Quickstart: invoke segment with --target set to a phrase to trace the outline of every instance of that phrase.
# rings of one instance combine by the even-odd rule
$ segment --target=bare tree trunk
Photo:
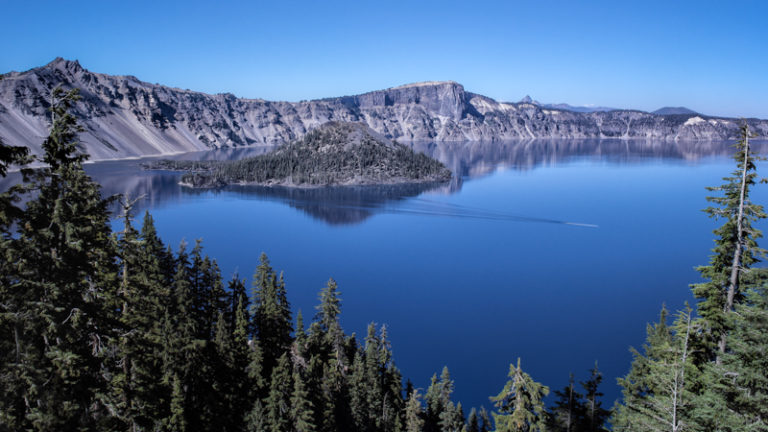
[[[737,222],[737,241],[735,247],[731,271],[724,312],[729,312],[732,310],[736,292],[739,287],[739,279],[743,241],[743,227],[744,209],[746,189],[749,151],[749,131],[748,126],[744,125],[744,155],[741,184]],[[724,354],[726,347],[726,335],[725,331],[721,336],[719,343],[719,351]]]
[[[21,344],[20,340],[19,329],[18,318],[17,318],[14,323],[14,335],[16,351],[16,363],[19,364],[21,363]]]
[[[684,405],[683,398],[683,394],[685,387],[685,370],[688,354],[688,345],[690,337],[691,327],[691,313],[688,309],[686,319],[686,333],[683,345],[682,355],[680,369],[675,371],[675,377],[673,385],[672,416],[672,432],[678,432],[682,430],[684,426],[678,415],[680,408]]]

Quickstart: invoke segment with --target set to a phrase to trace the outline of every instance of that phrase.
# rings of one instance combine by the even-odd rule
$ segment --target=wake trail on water
[[[295,199],[288,200],[291,205],[298,207],[312,207],[353,211],[369,211],[373,213],[382,213],[427,216],[432,216],[516,222],[539,223],[566,225],[589,228],[600,228],[594,224],[526,216],[456,204],[419,198],[415,198],[399,202],[395,205],[384,204],[375,200],[359,202],[352,204],[337,202]]]

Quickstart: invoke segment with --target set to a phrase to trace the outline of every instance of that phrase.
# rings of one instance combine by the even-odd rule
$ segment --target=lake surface
[[[498,393],[505,382],[509,364],[521,356],[523,369],[554,390],[566,385],[570,371],[583,381],[596,360],[604,374],[605,407],[610,407],[619,394],[614,378],[626,373],[632,360],[627,348],[643,344],[646,323],[655,319],[663,302],[673,311],[691,299],[689,284],[700,280],[694,266],[706,264],[717,224],[704,215],[706,186],[718,185],[734,168],[728,143],[671,143],[655,142],[541,140],[505,143],[417,143],[413,148],[437,156],[459,175],[448,185],[300,190],[250,187],[200,191],[178,187],[178,173],[138,171],[139,161],[91,163],[86,169],[103,185],[105,194],[147,195],[139,207],[151,210],[164,242],[174,245],[202,238],[206,253],[217,259],[226,279],[234,272],[250,278],[262,250],[268,254],[274,267],[285,272],[289,301],[308,318],[313,315],[318,292],[332,276],[342,291],[342,325],[346,331],[364,335],[369,321],[387,325],[397,363],[404,376],[426,390],[431,376],[447,364],[457,385],[455,396],[465,407],[491,405],[487,397]],[[261,147],[236,153],[218,152],[179,156],[191,158],[226,158],[267,151]],[[757,186],[752,196],[754,202],[766,203],[768,188]]]

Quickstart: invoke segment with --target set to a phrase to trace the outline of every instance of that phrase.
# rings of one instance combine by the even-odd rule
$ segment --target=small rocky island
[[[338,185],[371,185],[417,183],[435,183],[449,181],[452,173],[440,162],[399,143],[389,140],[361,123],[329,122],[308,133],[301,139],[282,145],[271,153],[234,161],[183,161],[163,160],[148,164],[144,168],[188,171],[182,176],[181,185],[198,188],[214,188],[233,184],[248,185],[301,187],[312,187]]]

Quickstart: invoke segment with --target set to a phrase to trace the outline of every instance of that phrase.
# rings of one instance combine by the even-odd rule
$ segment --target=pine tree
[[[266,402],[266,419],[269,426],[269,430],[273,432],[284,432],[290,430],[291,426],[291,403],[290,399],[293,387],[290,360],[285,352],[278,360],[277,365],[273,368],[269,396]]]
[[[616,409],[612,422],[614,430],[621,431],[625,430],[672,431],[681,431],[688,427],[690,406],[693,398],[689,382],[696,379],[696,370],[691,357],[692,349],[690,343],[695,337],[696,328],[693,322],[691,307],[687,307],[685,311],[680,311],[672,329],[668,328],[663,321],[653,328],[649,328],[648,341],[642,354],[633,349],[634,359],[631,371],[626,378],[618,380],[623,389],[623,403]],[[666,314],[663,309],[661,316],[661,320],[666,320]]]
[[[694,295],[700,300],[698,304],[698,313],[703,320],[708,331],[703,336],[712,357],[725,353],[726,346],[728,315],[743,299],[744,290],[741,284],[745,271],[758,261],[757,256],[764,252],[757,247],[757,239],[761,237],[761,232],[753,227],[753,223],[766,217],[762,206],[752,203],[749,198],[750,191],[757,181],[755,160],[760,159],[753,154],[749,141],[751,135],[746,122],[740,128],[741,138],[737,144],[734,156],[737,166],[732,176],[724,178],[725,182],[722,186],[708,188],[709,191],[721,192],[723,196],[711,196],[706,199],[716,205],[706,208],[705,212],[712,218],[725,220],[724,224],[714,232],[717,237],[709,265],[697,269],[707,281],[693,286]]]
[[[406,406],[405,415],[405,432],[423,432],[424,422],[423,418],[424,414],[420,400],[421,396],[417,390],[413,390],[409,395],[408,401]]]
[[[737,305],[729,325],[732,330],[728,335],[728,351],[723,355],[720,364],[712,362],[705,366],[702,390],[693,402],[693,421],[695,430],[763,431],[768,429],[768,378],[765,372],[768,368],[768,359],[765,354],[768,349],[768,288],[763,280],[768,276],[762,269],[754,275],[762,280],[747,291],[743,302]]]
[[[238,407],[236,403],[237,394],[235,390],[241,375],[237,374],[234,353],[234,340],[223,311],[219,311],[215,324],[215,332],[214,347],[209,358],[211,369],[211,387],[213,391],[207,401],[210,406],[212,423],[210,431],[226,431],[233,430],[239,425],[238,416],[242,415],[243,411],[237,412]]]
[[[583,418],[585,415],[586,408],[582,402],[582,395],[575,390],[574,379],[573,374],[570,374],[569,383],[565,388],[554,392],[557,397],[555,404],[550,411],[551,412],[549,429],[554,431],[579,432],[583,429],[579,428],[583,422]]]
[[[107,402],[100,397],[106,394],[106,381],[101,369],[103,355],[108,355],[112,337],[107,326],[100,325],[113,320],[111,304],[115,296],[115,279],[114,246],[109,225],[108,202],[101,199],[99,187],[84,172],[82,165],[87,156],[77,152],[77,136],[80,128],[70,110],[79,97],[76,90],[67,91],[57,88],[52,91],[52,122],[50,135],[43,143],[47,168],[38,171],[36,185],[37,197],[29,202],[19,224],[17,254],[11,273],[15,276],[13,304],[21,306],[19,311],[25,318],[17,326],[20,355],[14,373],[25,381],[16,397],[25,400],[24,428],[51,430],[68,430],[90,427],[95,423],[95,413]]]
[[[491,419],[485,407],[481,407],[480,414],[480,418],[481,422],[480,429],[481,432],[489,432],[494,429]]]
[[[191,428],[198,428],[200,421],[196,399],[199,388],[200,370],[203,363],[203,350],[204,342],[197,338],[198,332],[198,324],[194,312],[195,308],[193,294],[190,288],[189,268],[190,268],[189,256],[186,251],[186,244],[182,242],[177,253],[176,264],[176,270],[173,280],[172,290],[174,302],[168,313],[164,332],[167,338],[163,353],[164,382],[174,386],[173,380],[177,380],[185,398],[177,398],[175,404],[183,404],[181,408],[170,414],[173,416],[184,415],[184,423]],[[176,423],[182,420],[176,419]]]
[[[248,413],[246,417],[246,426],[245,430],[249,432],[263,432],[268,430],[268,427],[265,409],[260,399],[256,399],[253,406]]]
[[[250,324],[248,315],[247,296],[243,293],[237,295],[238,302],[235,308],[232,338],[231,356],[232,360],[232,385],[231,391],[234,430],[242,430],[245,423],[245,416],[252,406],[255,398],[259,393],[259,389],[262,385],[260,380],[254,380],[249,375],[249,368],[259,369],[260,365],[255,364],[251,366],[251,361],[259,363],[260,359],[256,353],[252,353],[248,337]],[[260,378],[261,374],[259,371],[252,373]]]
[[[480,423],[478,415],[476,408],[473,407],[471,410],[467,420],[467,432],[480,432]]]
[[[265,377],[269,377],[279,358],[288,351],[292,341],[291,337],[292,329],[290,306],[287,300],[282,274],[279,279],[272,268],[266,255],[262,254],[253,279],[253,299],[251,315],[254,321],[255,335],[258,340],[263,351],[263,357],[262,370]]]
[[[18,289],[18,274],[14,265],[19,260],[17,239],[13,236],[11,228],[23,215],[23,210],[17,206],[25,189],[23,185],[17,185],[0,194],[0,302],[1,306],[0,311],[0,388],[5,389],[0,394],[0,424],[12,430],[23,429],[26,407],[19,395],[23,394],[26,384],[21,372],[24,368],[23,333],[24,323],[28,318],[23,294]],[[5,177],[9,166],[14,165],[22,166],[28,162],[28,149],[24,147],[9,146],[0,141],[0,178]]]
[[[292,430],[296,432],[313,432],[316,430],[313,418],[313,409],[302,377],[299,372],[294,372],[293,376],[294,386],[290,401],[291,407],[291,418]]]
[[[171,381],[172,383],[172,392],[170,408],[170,416],[164,421],[164,430],[170,432],[185,432],[187,429],[186,399],[182,385],[178,376],[174,374]]]
[[[599,391],[599,387],[602,381],[602,373],[599,371],[597,361],[594,366],[590,371],[590,376],[588,380],[580,383],[585,392],[584,396],[585,402],[584,424],[581,430],[591,432],[597,432],[604,431],[604,424],[611,414],[609,410],[603,408],[602,403],[599,399],[604,395]]]
[[[158,250],[146,251],[146,242],[132,225],[132,207],[136,200],[126,200],[123,205],[124,228],[118,239],[118,254],[120,261],[120,287],[119,291],[121,332],[119,338],[121,368],[112,380],[112,389],[120,407],[120,415],[132,430],[155,428],[158,421],[164,416],[165,404],[171,389],[162,383],[162,366],[163,360],[161,355],[163,340],[161,320],[165,313],[169,294],[163,284],[166,278],[160,266],[159,257],[152,253],[160,253],[164,250],[161,243],[153,245]],[[153,228],[147,227],[147,232]]]
[[[370,424],[368,402],[370,399],[365,364],[365,354],[359,351],[354,358],[351,367],[351,373],[348,378],[350,398],[350,408],[356,429],[363,431],[370,429]]]
[[[499,432],[521,431],[525,432],[542,431],[546,429],[545,420],[545,410],[542,399],[549,393],[548,387],[536,382],[526,373],[522,371],[519,358],[516,366],[510,364],[509,379],[501,392],[496,396],[491,398],[500,412],[493,414],[496,425]]]

